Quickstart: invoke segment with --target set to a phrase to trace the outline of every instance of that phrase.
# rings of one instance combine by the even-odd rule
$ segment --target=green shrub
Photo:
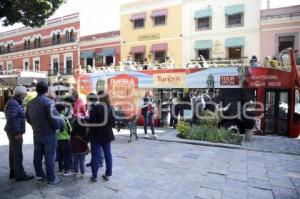
[[[190,126],[185,124],[181,124],[180,126],[181,132],[178,130],[180,133],[180,137],[186,139],[196,140],[212,142],[217,143],[225,143],[236,144],[240,144],[241,140],[241,138],[239,134],[235,134],[233,133],[229,130],[221,128],[221,129],[216,127],[212,127],[205,125],[198,126],[196,125]],[[185,128],[189,126],[188,130]]]
[[[208,111],[203,111],[201,114],[201,119],[200,123],[201,125],[205,125],[209,127],[218,127],[218,126],[220,119],[218,113],[219,112],[213,112],[206,110]]]
[[[189,131],[191,126],[190,125],[189,123],[183,121],[179,121],[177,125],[176,124],[176,128],[178,131],[181,138],[182,136],[182,138],[186,137]]]

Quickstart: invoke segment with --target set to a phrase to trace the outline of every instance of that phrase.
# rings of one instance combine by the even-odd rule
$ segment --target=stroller
[[[116,119],[116,121],[115,126],[118,132],[123,128],[124,129],[129,129],[130,133],[130,137],[128,141],[129,144],[132,140],[133,136],[135,136],[135,139],[138,140],[137,129],[137,117],[138,116],[134,115],[130,118],[128,118],[124,112],[123,112],[121,107],[117,107],[115,111]]]

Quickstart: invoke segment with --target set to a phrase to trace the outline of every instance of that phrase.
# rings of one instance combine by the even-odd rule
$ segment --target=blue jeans
[[[144,123],[144,133],[147,134],[147,123],[149,123],[152,133],[153,136],[155,134],[154,127],[154,113],[148,113],[150,114],[145,114],[143,115]]]
[[[53,132],[53,136],[39,137],[34,137],[34,158],[33,162],[36,174],[37,177],[41,177],[43,178],[47,177],[48,182],[52,182],[55,181],[55,173],[54,169],[55,157],[57,141],[56,136]],[[42,167],[42,163],[43,157],[45,158],[46,170],[46,176],[45,174]]]
[[[73,166],[75,173],[78,173],[78,169],[79,171],[78,167],[80,167],[80,173],[83,174],[85,173],[85,164],[84,166],[85,160],[85,155],[87,154],[73,154]]]
[[[71,162],[71,155],[70,144],[69,140],[58,140],[57,144],[58,162],[58,167],[60,171],[65,170],[63,171],[68,172],[70,170]]]
[[[97,178],[98,171],[100,162],[101,150],[102,149],[103,149],[106,168],[105,176],[111,176],[112,174],[112,158],[111,147],[111,143],[100,143],[92,141],[91,142],[91,154],[92,158],[91,163],[92,174],[94,178]]]

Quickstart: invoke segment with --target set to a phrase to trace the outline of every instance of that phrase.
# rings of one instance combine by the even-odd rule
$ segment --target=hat
[[[36,90],[38,94],[44,94],[48,92],[48,84],[47,83],[43,81],[39,81],[36,86]]]
[[[22,86],[17,86],[14,90],[13,92],[14,96],[25,95],[27,94],[27,90],[26,87]]]

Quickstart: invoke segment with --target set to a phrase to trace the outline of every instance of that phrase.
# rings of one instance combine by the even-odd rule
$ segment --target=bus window
[[[294,118],[294,122],[299,122],[300,120],[300,93],[298,89],[296,89],[295,92],[295,103]]]

